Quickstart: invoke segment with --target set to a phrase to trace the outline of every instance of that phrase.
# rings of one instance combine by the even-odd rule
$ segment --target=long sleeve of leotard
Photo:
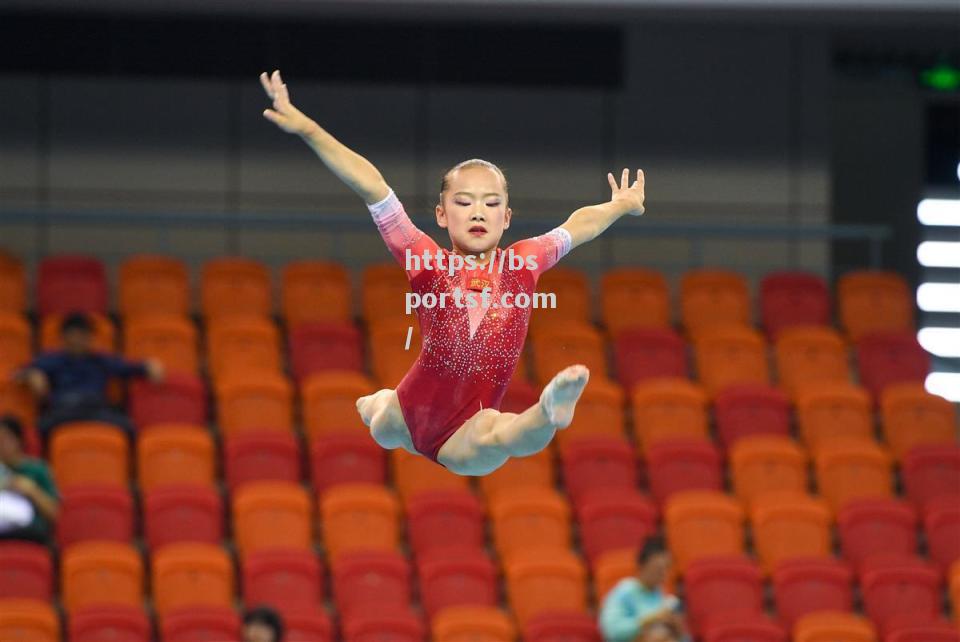
[[[561,227],[557,227],[545,234],[518,241],[509,247],[507,252],[512,251],[514,255],[522,256],[529,266],[530,259],[534,259],[536,263],[536,268],[528,268],[536,283],[541,274],[555,265],[572,249],[572,238],[569,232]]]
[[[414,224],[406,213],[402,204],[392,189],[386,198],[375,204],[368,204],[368,208],[389,251],[405,270],[409,279],[412,280],[423,271],[424,263],[422,258],[425,250],[433,257],[439,248],[434,240]],[[411,261],[411,265],[407,265],[407,254],[421,257],[418,261]]]

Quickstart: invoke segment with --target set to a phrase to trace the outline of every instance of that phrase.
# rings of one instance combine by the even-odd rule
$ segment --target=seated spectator
[[[63,350],[50,352],[39,356],[17,375],[17,379],[27,383],[37,397],[46,401],[46,408],[36,424],[45,443],[54,428],[63,423],[82,421],[96,421],[116,425],[132,437],[134,430],[131,420],[122,412],[113,407],[108,400],[107,388],[110,377],[148,377],[156,382],[163,378],[163,368],[157,361],[131,362],[116,356],[100,353],[93,350],[93,325],[86,315],[77,313],[66,316],[61,325],[61,335],[63,339]]]
[[[0,539],[23,539],[45,544],[53,533],[53,525],[57,518],[59,507],[59,495],[48,467],[44,461],[25,456],[23,449],[23,428],[18,419],[10,415],[0,417]]]
[[[672,639],[652,625],[661,623],[667,625],[666,629],[680,631],[683,640],[687,637],[679,609],[679,600],[673,595],[664,592],[662,586],[668,575],[672,561],[662,537],[652,537],[647,539],[639,554],[639,570],[637,576],[622,579],[604,599],[600,612],[599,625],[605,642],[630,642],[636,639],[642,642],[648,640]],[[638,637],[642,631],[646,637]]]
[[[284,628],[281,616],[272,608],[265,606],[259,606],[246,612],[243,619],[242,642],[283,642]]]
[[[675,623],[664,621],[652,621],[643,626],[637,639],[640,642],[681,642],[685,639],[682,631]]]

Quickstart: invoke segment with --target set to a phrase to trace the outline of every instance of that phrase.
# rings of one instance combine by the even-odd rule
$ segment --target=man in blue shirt
[[[163,378],[163,368],[157,361],[132,362],[113,355],[93,351],[93,327],[91,321],[83,314],[76,313],[66,316],[60,327],[64,349],[40,355],[17,375],[18,379],[27,383],[37,397],[46,401],[46,408],[36,424],[44,441],[53,429],[63,423],[79,421],[97,421],[115,425],[132,436],[134,429],[130,419],[110,404],[107,392],[108,381],[112,378],[147,377],[157,382]]]
[[[634,642],[642,631],[668,628],[684,632],[683,620],[679,612],[678,598],[663,591],[662,586],[667,577],[672,561],[662,537],[650,537],[644,544],[639,554],[639,570],[636,576],[622,579],[604,599],[600,613],[599,624],[605,642]],[[667,626],[658,627],[661,623]]]

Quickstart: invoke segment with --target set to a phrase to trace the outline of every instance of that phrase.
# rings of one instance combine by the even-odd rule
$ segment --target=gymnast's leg
[[[572,420],[575,406],[589,378],[589,371],[585,366],[576,365],[567,368],[556,375],[544,389],[539,402],[521,413],[503,413],[490,409],[481,410],[469,420],[443,445],[438,454],[438,460],[451,471],[463,475],[485,475],[500,467],[511,457],[523,457],[539,452],[549,444],[557,431],[568,426]]]
[[[380,446],[386,449],[402,448],[414,454],[418,454],[414,447],[400,407],[395,389],[382,389],[372,394],[359,398],[356,403],[357,408],[365,425],[370,427],[371,435]]]

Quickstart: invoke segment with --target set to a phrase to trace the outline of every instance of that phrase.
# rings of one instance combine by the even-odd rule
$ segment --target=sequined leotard
[[[509,304],[521,293],[533,295],[539,275],[554,265],[571,249],[571,239],[568,231],[558,227],[543,235],[515,242],[506,253],[534,260],[521,269],[463,269],[450,276],[446,269],[406,269],[407,253],[422,256],[425,250],[433,257],[439,251],[448,257],[454,252],[441,249],[431,238],[412,223],[396,195],[391,191],[385,200],[368,207],[388,248],[406,270],[413,293],[446,295],[446,306],[417,307],[422,339],[422,349],[416,361],[395,390],[415,449],[436,463],[440,448],[465,421],[484,408],[498,409],[521,355],[529,324],[531,306],[499,307],[502,294],[510,293]],[[479,290],[490,287],[490,307],[467,307],[465,298],[461,297],[463,308],[454,303],[455,291]],[[493,259],[500,265],[502,251],[498,248]],[[527,269],[532,262],[536,263],[536,269]]]

